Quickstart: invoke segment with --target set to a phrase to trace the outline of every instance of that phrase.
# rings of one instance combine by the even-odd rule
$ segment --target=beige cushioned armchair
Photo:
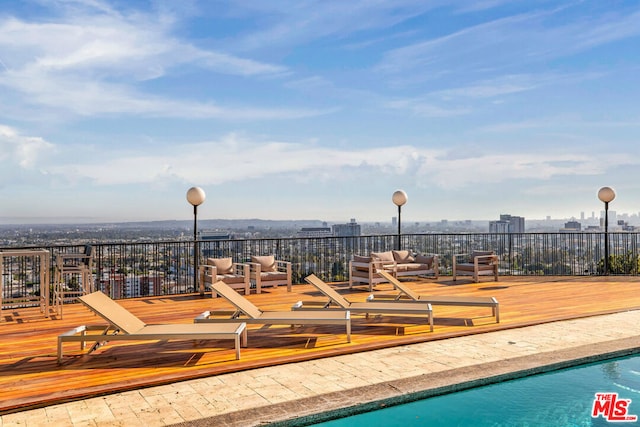
[[[250,268],[248,264],[232,262],[232,257],[226,258],[207,258],[205,264],[201,265],[199,269],[200,277],[199,284],[201,293],[204,293],[205,288],[211,288],[211,284],[218,281],[222,281],[231,287],[236,290],[243,290],[245,295],[250,294]],[[212,291],[212,297],[217,297],[216,293]]]
[[[265,256],[251,256],[250,269],[250,279],[256,283],[256,292],[260,294],[263,287],[272,286],[277,286],[282,284],[287,286],[287,291],[291,293],[292,279],[292,272],[291,263],[286,261],[277,260],[271,255]]]
[[[363,284],[368,285],[369,291],[372,292],[375,285],[379,283],[386,283],[387,279],[378,274],[378,270],[384,270],[389,272],[393,275],[395,275],[395,262],[392,257],[385,260],[371,256],[367,256],[353,255],[352,259],[349,263],[349,288],[351,288],[357,284]]]
[[[474,282],[478,282],[481,275],[493,275],[495,281],[498,281],[498,273],[499,259],[494,251],[474,251],[470,254],[455,254],[453,257],[453,280],[457,280],[457,275],[472,275]]]

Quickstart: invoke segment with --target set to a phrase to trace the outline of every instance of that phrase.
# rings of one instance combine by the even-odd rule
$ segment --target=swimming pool
[[[347,426],[472,426],[476,427],[527,426],[547,427],[629,425],[640,425],[639,421],[634,422],[615,419],[640,415],[640,356],[636,355],[522,378],[426,399],[326,422],[313,425],[330,427]],[[606,393],[596,400],[596,393]],[[614,399],[624,403],[609,404]],[[591,417],[595,407],[597,417]],[[625,405],[623,399],[631,399]],[[610,412],[608,408],[618,408]]]

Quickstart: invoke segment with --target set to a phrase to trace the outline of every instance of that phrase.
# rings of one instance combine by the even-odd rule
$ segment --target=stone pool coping
[[[640,311],[631,311],[493,332],[475,336],[455,338],[369,352],[379,354],[379,362],[402,358],[410,364],[413,358],[424,355],[429,359],[426,364],[438,365],[434,371],[357,386],[297,399],[287,400],[274,405],[260,406],[177,424],[176,426],[201,426],[208,425],[231,426],[302,426],[434,396],[583,364],[640,353],[640,337],[635,332],[635,326],[640,324]],[[439,346],[447,347],[445,352],[430,351]],[[360,356],[356,354],[346,361],[347,366]],[[376,359],[369,354],[362,358],[375,363]],[[456,347],[462,350],[463,355],[448,350]],[[362,365],[355,364],[354,369],[362,369]],[[299,378],[304,384],[305,378]],[[308,373],[312,376],[313,368]]]

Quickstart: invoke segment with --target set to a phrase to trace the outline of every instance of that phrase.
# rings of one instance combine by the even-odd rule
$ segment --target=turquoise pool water
[[[626,415],[640,415],[640,356],[632,356],[518,379],[450,394],[430,398],[322,423],[314,425],[331,427],[346,426],[447,426],[499,427],[504,426],[566,427],[571,426],[617,426],[640,425],[640,422],[616,421],[605,419],[606,402],[597,409],[598,417],[592,417],[596,393],[617,393],[617,400],[630,399],[629,404],[619,404],[618,416],[625,411],[619,408],[626,407]]]

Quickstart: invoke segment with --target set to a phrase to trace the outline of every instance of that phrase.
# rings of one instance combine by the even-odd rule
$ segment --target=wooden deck
[[[471,334],[579,317],[603,314],[640,308],[639,277],[501,277],[499,282],[483,281],[477,284],[464,280],[452,282],[450,278],[405,280],[418,292],[432,295],[495,296],[500,303],[501,324],[496,324],[489,308],[434,306],[434,332],[430,332],[426,319],[416,317],[352,316],[352,342],[347,344],[344,326],[271,326],[249,325],[249,346],[242,349],[241,360],[237,361],[230,341],[202,342],[195,346],[192,341],[110,343],[90,355],[82,354],[77,343],[66,344],[64,362],[58,366],[56,358],[57,335],[81,325],[104,323],[80,304],[65,305],[63,320],[53,315],[47,320],[37,308],[3,310],[0,327],[0,414],[77,399],[182,380],[297,361]],[[154,297],[120,301],[121,304],[147,323],[191,323],[195,316],[206,310],[230,307],[223,299],[193,295]],[[295,285],[291,294],[285,288],[269,289],[260,294],[247,297],[263,310],[288,310],[297,300],[319,300],[323,297],[308,285]],[[344,284],[335,284],[336,288],[351,301],[364,301],[368,293],[362,288],[349,291]],[[375,292],[386,293],[393,292],[389,284],[382,284]]]

